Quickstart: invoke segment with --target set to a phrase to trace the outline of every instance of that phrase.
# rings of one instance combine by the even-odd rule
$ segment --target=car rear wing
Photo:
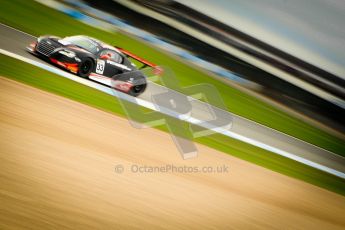
[[[134,54],[129,51],[126,50],[119,47],[115,47],[128,57],[132,58],[138,61],[144,65],[144,66],[139,69],[141,69],[147,67],[147,66],[152,67],[157,67],[157,65],[142,58]]]
[[[155,75],[161,75],[163,71],[159,66],[138,56],[137,55],[132,53],[129,51],[119,47],[114,46],[116,47],[116,48],[129,58],[131,58],[143,64],[139,69],[143,69],[147,67],[152,67],[153,71],[154,71]]]

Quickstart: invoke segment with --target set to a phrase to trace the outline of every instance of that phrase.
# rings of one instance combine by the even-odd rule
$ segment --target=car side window
[[[108,56],[108,59],[115,62],[120,63],[122,63],[123,59],[121,56],[121,55],[114,51],[110,50],[104,50],[100,53],[100,57],[105,56],[105,55]]]

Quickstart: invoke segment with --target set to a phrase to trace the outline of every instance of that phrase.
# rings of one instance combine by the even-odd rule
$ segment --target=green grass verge
[[[26,0],[0,0],[0,21],[26,32],[37,36],[45,34],[51,34],[61,36],[65,36],[79,34],[83,34],[91,36],[112,44],[125,48],[157,64],[170,67],[174,72],[179,80],[181,86],[189,86],[194,84],[207,83],[214,85],[219,91],[229,111],[285,133],[328,150],[341,155],[345,156],[345,146],[344,141],[293,117],[261,101],[219,81],[196,69],[184,64],[157,50],[139,41],[120,33],[111,33],[88,26],[73,19],[68,16],[54,10],[32,1]]]
[[[121,116],[125,116],[124,112],[121,107],[117,98],[94,89],[80,84],[68,79],[59,76],[39,68],[0,54],[0,76],[4,76],[9,78],[47,91],[100,109],[109,112],[114,113]],[[272,153],[264,150],[233,139],[219,134],[215,134],[207,137],[197,138],[195,141],[239,158],[256,164],[272,170],[304,181],[329,190],[340,194],[345,195],[345,180],[302,164],[284,157]],[[162,126],[157,128],[166,132],[166,127]]]

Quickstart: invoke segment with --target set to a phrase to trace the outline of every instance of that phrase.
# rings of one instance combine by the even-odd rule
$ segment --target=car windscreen
[[[80,36],[70,36],[72,37],[67,37],[63,39],[64,42],[69,43],[70,43],[86,50],[92,53],[97,53],[100,49],[99,45],[94,41],[86,37]]]

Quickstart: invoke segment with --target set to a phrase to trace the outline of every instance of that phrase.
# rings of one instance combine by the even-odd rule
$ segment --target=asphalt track
[[[225,113],[222,113],[221,120],[228,121],[232,119],[232,123],[231,132],[235,133],[246,138],[258,141],[282,150],[313,162],[338,171],[345,174],[345,158],[332,153],[328,151],[307,143],[277,131],[266,127],[238,116]],[[32,36],[19,31],[1,24],[0,25],[0,48],[31,59],[35,59],[37,61],[45,63],[45,62],[37,58],[26,52],[25,47],[31,42],[36,39]],[[206,105],[197,101],[192,101],[193,107],[191,112],[193,117],[201,119],[205,119],[206,110],[208,110]],[[140,98],[148,101],[152,101],[152,95],[153,95],[159,92],[166,92],[167,89],[161,86],[154,84],[149,84],[149,85],[146,91]]]

